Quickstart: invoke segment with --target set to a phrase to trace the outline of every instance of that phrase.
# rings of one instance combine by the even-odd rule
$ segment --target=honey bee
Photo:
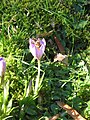
[[[32,40],[34,41],[31,43],[35,44],[36,47],[39,48],[41,47],[40,41],[38,39],[34,38]]]

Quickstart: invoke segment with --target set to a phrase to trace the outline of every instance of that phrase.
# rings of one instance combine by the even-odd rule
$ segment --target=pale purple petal
[[[46,46],[46,42],[44,38],[43,37],[42,41],[44,45],[45,46]]]
[[[3,76],[5,73],[6,67],[6,63],[2,57],[0,57],[0,76]]]
[[[42,57],[43,53],[41,49],[42,48],[38,49],[36,47],[36,53],[37,59],[40,59]]]
[[[42,53],[44,53],[46,45],[46,42],[44,38],[42,40],[42,44],[41,49]]]
[[[36,48],[34,44],[32,44],[33,41],[30,37],[29,44],[30,44],[29,47],[30,51],[35,58],[36,58]]]

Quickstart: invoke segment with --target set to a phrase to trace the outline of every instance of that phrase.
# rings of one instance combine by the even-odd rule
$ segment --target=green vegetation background
[[[90,2],[86,0],[0,0],[0,56],[3,56],[5,58],[7,65],[5,81],[9,81],[9,95],[8,99],[13,99],[12,107],[15,107],[13,111],[10,114],[13,117],[9,119],[16,120],[22,118],[22,120],[43,120],[48,117],[50,117],[60,112],[61,116],[58,120],[70,120],[72,119],[65,111],[58,107],[55,101],[60,100],[68,104],[78,111],[80,114],[88,120],[90,120],[90,78],[89,74],[90,70],[90,46],[89,48],[90,40],[90,12],[89,8],[90,6]],[[37,62],[32,60],[34,58],[29,51],[29,46],[28,42],[30,37],[35,37],[40,34],[51,31],[51,29],[55,31],[49,36],[45,36],[47,44],[45,54],[42,59],[41,64],[41,68],[45,73],[44,79],[42,84],[42,88],[40,94],[42,100],[40,104],[37,99],[33,100],[32,94],[27,98],[25,98],[25,90],[28,85],[30,80],[37,74],[37,69],[34,67],[37,66]],[[68,54],[69,58],[68,62],[69,66],[65,66],[65,65],[59,62],[54,63],[53,60],[54,56],[59,52],[58,48],[54,40],[54,34],[58,37],[65,49],[66,54]],[[20,117],[20,109],[23,104],[25,105],[24,114]],[[2,85],[0,88],[0,97],[3,98],[2,89]],[[4,113],[4,117],[7,117],[9,114]],[[0,101],[0,104],[2,104],[2,101]]]

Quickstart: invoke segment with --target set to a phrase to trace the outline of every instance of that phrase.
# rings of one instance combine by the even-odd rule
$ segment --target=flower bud
[[[0,76],[3,77],[5,73],[6,69],[6,63],[2,57],[0,57]]]
[[[30,51],[34,57],[35,58],[39,60],[41,59],[42,55],[43,55],[45,50],[46,42],[44,38],[43,38],[41,41],[39,37],[38,39],[35,38],[31,39],[30,37],[29,44],[30,44],[29,47]]]

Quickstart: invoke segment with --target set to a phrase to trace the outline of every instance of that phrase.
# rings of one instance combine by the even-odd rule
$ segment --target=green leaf
[[[85,28],[86,24],[87,26],[88,20],[87,21],[83,20],[82,20],[78,23],[77,28],[78,29],[79,29]]]
[[[10,99],[7,106],[7,111],[6,112],[10,114],[10,113],[12,106],[12,99]]]
[[[56,104],[52,104],[51,107],[51,111],[55,114],[57,114],[59,110],[59,108]]]

